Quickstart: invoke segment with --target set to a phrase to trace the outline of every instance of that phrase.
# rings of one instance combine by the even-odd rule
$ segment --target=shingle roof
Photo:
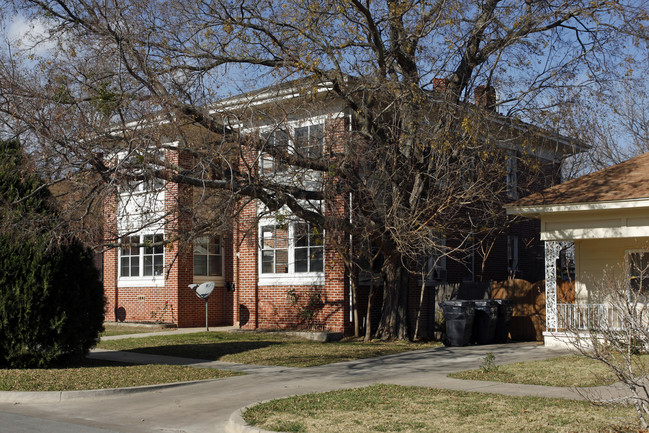
[[[591,203],[630,200],[649,198],[649,153],[644,154],[608,168],[577,178],[523,198],[507,205],[507,207],[515,207]]]

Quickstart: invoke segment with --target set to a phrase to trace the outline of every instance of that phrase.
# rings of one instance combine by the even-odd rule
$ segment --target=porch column
[[[556,272],[556,261],[559,257],[559,254],[561,250],[561,243],[557,241],[545,241],[545,285],[546,307],[546,331],[556,331],[558,325],[557,302],[557,288],[556,281],[557,277]]]

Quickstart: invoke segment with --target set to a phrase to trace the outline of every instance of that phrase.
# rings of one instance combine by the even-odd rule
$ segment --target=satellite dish
[[[193,284],[188,286],[193,289],[198,297],[202,299],[207,299],[213,291],[215,286],[215,282],[206,282],[199,285]]]
[[[191,289],[195,292],[197,296],[205,301],[205,323],[206,331],[209,331],[208,324],[208,299],[213,290],[215,286],[215,282],[206,282],[199,285],[197,284],[190,284],[189,287]]]

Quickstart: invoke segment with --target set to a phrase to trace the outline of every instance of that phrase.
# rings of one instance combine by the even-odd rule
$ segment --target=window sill
[[[155,278],[144,278],[122,277],[118,278],[117,285],[118,288],[141,287],[165,287],[165,280],[162,276]]]
[[[258,281],[258,286],[282,286],[293,285],[297,286],[316,285],[325,285],[325,280],[324,273],[305,273],[301,274],[261,274]]]
[[[219,287],[224,286],[225,280],[223,276],[194,276],[193,279],[193,283],[197,284],[201,284],[201,283],[213,281],[214,282],[216,287]]]

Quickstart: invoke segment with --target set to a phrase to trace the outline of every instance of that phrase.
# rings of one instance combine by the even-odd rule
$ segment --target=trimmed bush
[[[55,209],[51,207],[47,190],[42,188],[36,194],[32,194],[40,184],[22,170],[22,156],[16,149],[17,143],[1,143],[0,148],[0,199],[6,204],[21,200],[19,206],[12,206],[2,213],[3,225],[0,234],[0,366],[13,368],[44,367],[81,360],[96,343],[103,327],[104,311],[103,289],[90,252],[77,241],[57,245],[48,226],[42,226],[43,221],[52,221],[56,219]],[[30,230],[20,233],[13,232],[7,222],[20,220],[18,211],[25,221],[36,215],[38,224],[25,224]],[[48,211],[48,218],[40,218]]]

